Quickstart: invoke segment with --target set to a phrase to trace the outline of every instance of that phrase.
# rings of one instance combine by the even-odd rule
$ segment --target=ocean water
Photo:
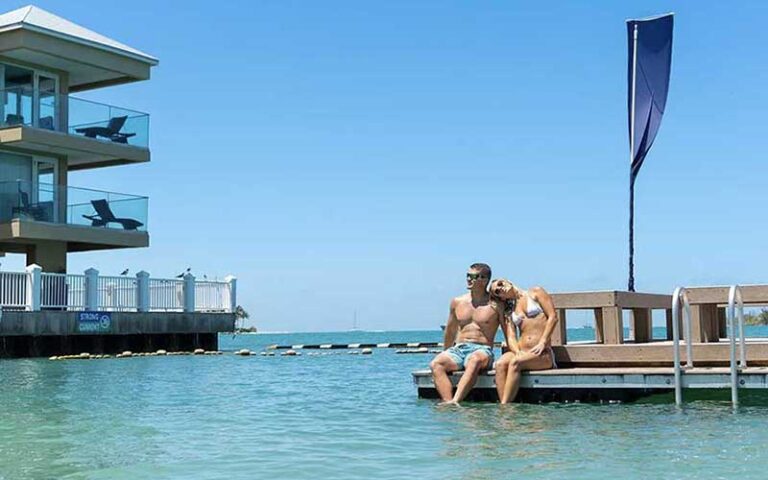
[[[734,413],[727,402],[691,402],[680,411],[672,405],[523,405],[471,404],[453,408],[437,406],[435,400],[418,400],[409,372],[426,366],[432,355],[400,355],[381,349],[368,356],[342,354],[322,356],[281,357],[191,356],[52,362],[45,359],[0,360],[0,479],[177,479],[323,479],[456,478],[477,479],[522,477],[551,479],[676,478],[765,478],[768,461],[768,407],[744,407]],[[270,344],[440,341],[441,331],[421,332],[358,332],[221,336],[223,350],[246,348],[259,351]],[[589,338],[592,330],[569,330],[570,339]]]

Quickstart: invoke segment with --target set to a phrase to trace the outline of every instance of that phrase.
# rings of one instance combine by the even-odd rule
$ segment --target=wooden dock
[[[642,399],[667,403],[674,402],[674,372],[672,367],[630,367],[626,368],[566,368],[524,373],[521,380],[521,387],[517,401],[532,403],[564,402],[569,403],[621,403],[638,401]],[[687,401],[702,398],[730,400],[730,369],[721,367],[697,367],[686,370],[682,377],[683,394]],[[749,367],[739,371],[739,389],[766,395],[751,395],[755,397],[768,398],[768,367]],[[477,401],[498,401],[495,385],[494,370],[482,372],[467,399]],[[438,398],[429,370],[418,370],[412,374],[420,398]],[[451,375],[454,386],[458,383],[461,372]]]
[[[761,405],[768,405],[768,338],[743,339],[743,305],[768,305],[768,285],[734,286],[728,287],[699,287],[679,288],[671,295],[613,291],[600,291],[552,294],[559,321],[551,339],[553,350],[559,369],[523,373],[518,401],[527,402],[628,402],[650,397],[682,404],[683,397],[700,396],[730,398],[733,405],[738,405],[739,391],[757,392]],[[590,310],[594,313],[595,342],[567,342],[567,310]],[[482,373],[468,398],[479,400],[497,400],[493,371]],[[419,396],[425,398],[437,398],[430,371],[422,370],[412,373]],[[666,319],[666,339],[653,339],[652,310],[664,310]],[[684,328],[685,332],[684,347],[676,348],[671,338]],[[726,324],[730,321],[734,325],[730,337],[742,336],[740,341],[726,338]],[[630,338],[624,338],[624,311],[628,312]],[[460,372],[451,376],[455,386],[461,376]],[[741,343],[738,360],[736,343]],[[735,335],[737,318],[740,333]]]
[[[673,363],[673,345],[671,341],[655,341],[647,343],[628,343],[617,345],[600,344],[595,342],[583,342],[553,347],[557,364],[562,367],[571,368],[612,367],[671,367]],[[720,339],[716,342],[692,343],[693,355],[696,366],[717,367],[729,366],[729,344],[727,339]],[[768,338],[749,338],[747,342],[747,360],[749,366],[768,366]],[[687,361],[685,348],[681,348],[681,361]]]
[[[274,344],[265,348],[268,350],[326,350],[344,349],[377,348],[401,349],[410,348],[435,348],[442,347],[442,342],[395,342],[393,343],[354,343],[332,344],[304,344],[282,345]],[[495,346],[500,346],[500,343]]]

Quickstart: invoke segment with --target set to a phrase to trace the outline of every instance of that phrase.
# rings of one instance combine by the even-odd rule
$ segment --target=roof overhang
[[[58,71],[67,72],[69,76],[70,91],[80,91],[99,87],[148,79],[150,75],[150,68],[158,64],[158,60],[150,55],[34,6],[30,5],[0,15],[0,55],[21,62]]]
[[[35,30],[29,27],[0,30],[0,55],[12,60],[69,73],[69,91],[74,92],[107,86],[150,79],[150,67],[157,64],[157,61],[149,61],[132,54],[116,52],[106,48],[101,48]]]

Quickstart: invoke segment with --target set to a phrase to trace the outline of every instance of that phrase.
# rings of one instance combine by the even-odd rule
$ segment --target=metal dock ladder
[[[680,351],[679,349],[680,337],[679,327],[682,301],[682,309],[684,328],[684,333],[686,344],[686,369],[693,368],[693,352],[691,338],[691,310],[687,292],[684,287],[677,287],[673,293],[672,310],[673,357],[674,373],[675,402],[677,406],[682,406],[682,368],[680,362]]]
[[[726,312],[730,345],[730,363],[731,385],[731,396],[733,407],[738,407],[738,402],[739,370],[743,369],[747,367],[746,354],[746,344],[744,332],[744,304],[741,289],[737,284],[730,287],[728,298],[728,305]],[[739,360],[738,365],[736,359],[736,320],[738,320],[739,350]]]
[[[673,293],[672,310],[672,324],[675,402],[677,406],[682,406],[682,379],[683,369],[693,368],[693,351],[691,339],[691,310],[686,289],[679,286]],[[738,406],[739,371],[747,367],[746,354],[746,344],[744,332],[744,306],[741,290],[738,284],[730,287],[726,312],[730,350],[731,401],[734,407]],[[680,336],[679,327],[681,312],[684,326],[684,334],[686,345],[686,365],[682,368],[680,360]],[[739,354],[739,360],[736,359],[736,324],[738,320]]]

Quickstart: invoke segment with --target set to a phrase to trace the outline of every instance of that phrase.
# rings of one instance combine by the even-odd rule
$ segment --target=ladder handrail
[[[681,308],[680,303],[682,299],[684,331],[686,344],[686,368],[693,368],[693,352],[691,338],[691,309],[687,291],[684,287],[677,287],[673,293],[672,306],[672,325],[673,347],[673,356],[675,387],[675,402],[678,406],[682,405],[682,386],[680,356],[679,345],[680,341],[679,324]]]
[[[728,328],[730,348],[731,397],[734,408],[738,405],[738,369],[746,367],[746,345],[744,331],[744,304],[741,289],[739,285],[734,285],[729,288],[728,303],[726,313]],[[738,328],[740,352],[738,365],[736,359],[736,319],[738,322]]]

